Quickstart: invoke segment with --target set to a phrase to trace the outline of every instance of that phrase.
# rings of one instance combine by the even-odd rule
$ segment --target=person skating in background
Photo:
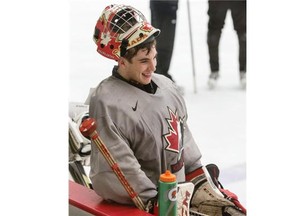
[[[151,22],[152,26],[161,29],[161,35],[157,39],[157,48],[158,54],[157,59],[158,65],[155,73],[162,74],[174,81],[169,71],[171,61],[173,53],[174,44],[177,19],[178,0],[150,0]]]
[[[243,216],[245,209],[237,206],[237,198],[233,198],[218,189],[213,183],[206,167],[202,165],[201,160],[202,155],[187,124],[187,109],[183,98],[173,81],[163,75],[155,74],[157,63],[157,49],[156,39],[161,31],[151,25],[140,11],[130,6],[117,4],[107,6],[102,13],[96,23],[94,34],[94,40],[96,44],[98,53],[105,57],[116,61],[111,75],[102,81],[88,97],[89,109],[89,116],[97,121],[97,132],[115,159],[128,181],[145,205],[154,204],[158,193],[157,187],[160,174],[167,170],[176,175],[178,183],[187,181],[192,182],[195,187],[190,204],[192,210],[210,215],[226,215]],[[92,144],[90,163],[90,178],[95,192],[106,200],[128,205],[134,205],[132,199],[124,189],[111,168],[96,146]],[[219,176],[212,176],[213,181]],[[213,165],[212,170],[217,170]]]
[[[239,45],[239,70],[240,84],[242,88],[246,89],[246,0],[223,1],[215,0],[208,0],[208,17],[209,15],[208,28],[207,41],[209,52],[209,60],[211,72],[209,76],[208,84],[211,89],[215,88],[218,79],[220,75],[219,56],[219,43],[223,27],[224,27],[226,15],[228,10],[231,10],[231,14],[233,22],[234,29],[237,33]],[[225,64],[225,62],[222,63]]]

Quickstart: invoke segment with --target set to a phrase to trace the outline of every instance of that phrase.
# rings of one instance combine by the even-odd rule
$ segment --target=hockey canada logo
[[[182,144],[180,147],[180,145],[182,141],[182,126],[183,122],[181,118],[178,117],[177,110],[174,113],[168,106],[169,115],[170,113],[170,118],[166,118],[166,120],[168,124],[168,128],[169,132],[163,136],[167,144],[166,148],[165,149],[172,152],[179,153],[182,149]]]

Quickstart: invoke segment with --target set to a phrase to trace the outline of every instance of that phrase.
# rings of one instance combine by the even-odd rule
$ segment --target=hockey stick
[[[192,62],[192,69],[193,77],[194,89],[194,93],[197,93],[196,80],[195,64],[194,57],[193,41],[192,34],[192,25],[191,20],[190,5],[189,0],[187,0],[187,4],[188,18],[189,31],[190,41],[191,54]]]
[[[103,142],[99,136],[96,130],[96,123],[95,119],[91,118],[87,118],[89,119],[84,120],[80,126],[80,131],[85,137],[89,136],[94,144],[95,144],[106,160],[121,183],[136,206],[141,210],[145,211],[145,206],[140,198],[128,182],[120,168]]]

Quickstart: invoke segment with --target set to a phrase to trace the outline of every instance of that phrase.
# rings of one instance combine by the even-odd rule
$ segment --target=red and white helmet
[[[136,46],[142,43],[152,36],[156,37],[160,34],[160,30],[155,28],[150,24],[147,21],[144,15],[138,10],[130,6],[124,5],[118,5],[114,4],[106,7],[103,11],[96,24],[94,33],[93,38],[97,46],[97,52],[106,57],[118,61],[119,57],[125,55],[126,51],[131,48]]]

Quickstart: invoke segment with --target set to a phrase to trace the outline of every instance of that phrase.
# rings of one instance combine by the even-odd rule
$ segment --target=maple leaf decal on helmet
[[[165,148],[166,150],[171,151],[177,153],[182,150],[182,145],[180,146],[182,138],[182,133],[181,128],[182,122],[181,118],[178,117],[177,110],[174,113],[168,106],[169,115],[170,113],[170,118],[166,118],[166,120],[168,124],[168,128],[169,132],[168,133],[163,135],[167,145]]]

